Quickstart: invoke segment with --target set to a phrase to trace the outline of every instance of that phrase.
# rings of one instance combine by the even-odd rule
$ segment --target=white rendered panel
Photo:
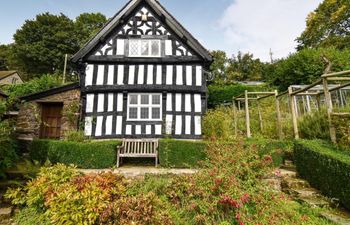
[[[195,135],[201,135],[201,118],[200,116],[196,116],[194,117],[195,131]]]
[[[105,101],[104,97],[104,94],[98,94],[98,103],[97,112],[104,112],[104,99]]]
[[[162,125],[155,125],[155,135],[161,135],[162,133]]]
[[[105,66],[103,65],[99,65],[98,67],[97,76],[96,85],[103,85],[104,81],[104,72]]]
[[[172,94],[168,93],[167,95],[166,104],[166,111],[172,111]]]
[[[117,80],[117,84],[119,85],[123,85],[124,83],[124,65],[118,65],[118,69]]]
[[[123,55],[125,54],[124,51],[125,42],[124,39],[117,39],[117,55]]]
[[[183,66],[179,65],[177,65],[176,68],[176,84],[179,85],[183,85]]]
[[[156,78],[156,83],[157,85],[161,85],[162,83],[162,66],[158,65],[157,67]]]
[[[106,121],[106,125],[105,123],[106,129],[106,135],[111,135],[112,133],[112,124],[113,116],[107,116]]]
[[[166,115],[166,125],[165,130],[166,128],[166,134],[170,135],[171,133],[172,135],[172,125],[173,115]]]
[[[165,55],[172,55],[172,41],[170,40],[165,40]]]
[[[116,123],[116,133],[117,135],[121,135],[122,133],[122,116],[117,116]]]
[[[90,64],[88,65],[87,65],[85,73],[86,73],[85,76],[86,74],[85,81],[85,86],[89,86],[92,85],[93,79],[93,74],[94,66]]]
[[[192,75],[193,77],[192,70],[192,66],[186,66],[186,85],[192,86]]]
[[[198,113],[202,112],[202,110],[201,95],[199,94],[195,94],[194,97],[194,102],[195,112],[200,112]]]
[[[191,94],[185,94],[185,112],[191,112]]]
[[[173,83],[173,66],[171,65],[167,65],[166,68],[166,85],[172,85]]]
[[[122,93],[118,93],[117,98],[117,111],[119,112],[123,111],[123,95]]]
[[[135,133],[136,135],[140,135],[141,133],[141,125],[136,125],[135,128]]]
[[[138,84],[143,84],[144,82],[144,65],[140,65],[139,67],[138,78]]]
[[[126,134],[127,135],[131,135],[132,131],[132,125],[126,125],[126,132],[125,130]]]
[[[185,133],[186,135],[190,135],[191,133],[191,116],[186,116],[185,119]]]
[[[128,84],[134,84],[135,74],[135,67],[136,66],[133,65],[129,66],[129,80]]]
[[[113,110],[114,98],[114,94],[113,93],[109,93],[108,96],[108,112],[112,112]]]
[[[103,116],[98,116],[96,122],[96,127],[95,136],[101,136],[102,134],[102,130]]]
[[[85,120],[85,135],[87,136],[91,136],[92,132],[92,122],[93,118],[91,117],[86,117]]]
[[[113,85],[114,83],[114,65],[109,65],[108,68],[108,77],[107,84],[109,85]]]
[[[147,84],[153,84],[153,72],[154,66],[152,65],[148,65],[147,74]]]
[[[94,100],[94,94],[87,94],[86,101],[86,112],[89,113],[93,112]]]
[[[149,135],[151,134],[151,125],[146,125],[146,134]]]
[[[175,109],[177,112],[181,111],[182,101],[181,102],[182,98],[182,94],[176,94],[175,99]]]
[[[178,115],[176,116],[175,127],[175,135],[181,135],[182,131],[182,116]]]
[[[200,66],[196,66],[196,86],[202,86],[202,67]]]

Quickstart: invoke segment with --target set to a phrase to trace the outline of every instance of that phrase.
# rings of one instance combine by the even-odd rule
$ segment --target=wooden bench
[[[122,144],[122,146],[118,147],[117,156],[117,167],[119,167],[122,158],[155,158],[155,165],[157,168],[158,160],[158,140],[156,139],[123,139]]]

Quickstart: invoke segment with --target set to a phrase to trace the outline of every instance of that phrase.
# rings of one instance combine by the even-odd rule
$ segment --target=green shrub
[[[307,114],[300,118],[298,122],[300,131],[300,134],[301,138],[308,139],[317,139],[330,140],[329,123],[328,125],[327,113],[325,109],[321,109],[323,110],[312,112],[314,113]]]
[[[301,177],[302,177],[309,181],[311,185],[317,188],[330,197],[337,198],[346,208],[350,209],[350,153],[338,149],[334,146],[326,142],[317,140],[311,141],[302,140],[295,143],[294,152],[295,163],[297,167],[297,170]]]
[[[79,142],[83,142],[87,139],[86,138],[84,131],[78,130],[80,131],[69,131],[65,132],[64,137],[65,135],[65,140],[68,141]]]
[[[5,170],[13,166],[16,161],[18,158],[16,151],[17,146],[15,141],[11,139],[0,139],[0,178],[5,176]]]
[[[226,107],[218,107],[218,108],[210,110],[207,112],[203,119],[203,133],[206,139],[208,139],[212,141],[221,140],[225,140],[225,141],[234,139],[234,129],[233,112],[232,108]],[[228,116],[228,115],[232,115],[233,116]]]
[[[207,143],[200,141],[184,141],[178,140],[166,139],[160,141],[159,146],[159,157],[160,165],[166,167],[184,168],[185,167],[197,167],[199,162],[206,159],[206,149]]]
[[[226,103],[232,103],[233,97],[237,96],[244,93],[245,90],[252,91],[257,91],[266,89],[266,86],[262,85],[263,86],[251,86],[240,84],[235,84],[231,85],[210,85],[208,88],[209,92],[208,105],[209,108],[213,108],[219,105]]]
[[[63,163],[68,165],[73,164],[80,168],[89,169],[95,169],[108,168],[114,166],[116,161],[116,157],[117,147],[121,143],[118,141],[92,142],[73,142],[67,141],[45,140],[34,140],[30,150],[30,154],[33,160],[37,160],[43,163],[48,159],[52,163]]]

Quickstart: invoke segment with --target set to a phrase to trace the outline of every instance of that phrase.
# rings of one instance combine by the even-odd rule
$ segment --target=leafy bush
[[[307,114],[300,118],[298,122],[300,131],[300,136],[305,139],[317,139],[330,140],[329,123],[328,125],[327,113],[325,109],[321,109],[323,110],[313,112],[309,114]]]
[[[0,139],[0,178],[5,176],[5,173],[4,173],[6,169],[12,167],[18,158],[16,151],[17,145],[15,141],[11,139],[5,138],[7,139]]]
[[[334,146],[323,141],[313,140],[315,141],[306,141],[304,140],[296,142],[294,149],[295,164],[296,164],[298,173],[304,178],[309,181],[311,185],[317,188],[327,195],[331,197],[339,199],[342,204],[350,210],[350,156],[349,152],[341,151]]]
[[[200,141],[184,141],[178,140],[166,139],[160,141],[159,146],[159,157],[160,165],[166,167],[174,167],[178,168],[193,167],[197,167],[199,162],[206,159],[206,149],[207,143]]]
[[[213,109],[209,110],[205,115],[203,119],[203,125],[202,127],[205,138],[212,141],[219,140],[225,140],[225,141],[234,139],[234,130],[233,113],[232,108],[222,106],[215,109],[216,110]]]
[[[116,152],[117,147],[121,143],[118,141],[92,142],[73,142],[67,141],[45,140],[34,140],[30,148],[30,155],[33,160],[37,160],[43,163],[48,160],[52,163],[63,163],[68,165],[73,164],[81,168],[95,169],[106,168],[114,166],[116,161]]]
[[[84,142],[86,139],[86,135],[85,137],[84,131],[78,130],[80,131],[71,130],[66,132],[65,132],[64,136],[66,141],[80,142]]]
[[[244,93],[245,90],[252,91],[257,91],[266,89],[266,86],[252,86],[240,84],[234,84],[232,85],[211,85],[208,87],[209,91],[208,106],[209,108],[213,108],[222,104],[227,103],[231,103],[234,97]]]

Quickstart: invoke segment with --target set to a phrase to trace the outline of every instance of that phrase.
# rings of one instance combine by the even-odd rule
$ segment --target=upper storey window
[[[160,57],[161,55],[161,44],[160,40],[148,39],[130,39],[129,42],[129,56],[132,57]]]

